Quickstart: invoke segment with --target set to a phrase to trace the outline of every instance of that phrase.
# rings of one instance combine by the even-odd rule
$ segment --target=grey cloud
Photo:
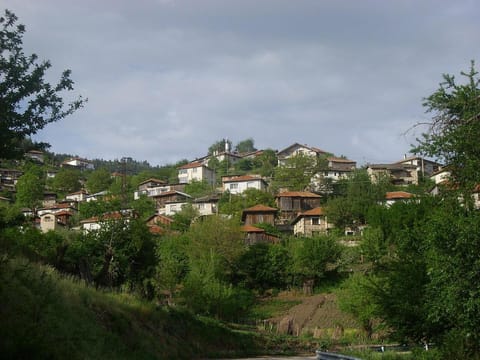
[[[160,164],[204,155],[209,145],[220,138],[229,137],[234,142],[253,136],[258,147],[283,148],[298,141],[346,155],[360,162],[393,161],[407,152],[414,138],[401,135],[417,121],[425,118],[421,104],[423,98],[436,89],[442,73],[456,73],[468,67],[470,59],[479,58],[479,50],[474,47],[480,28],[477,19],[480,7],[476,1],[412,0],[389,2],[377,0],[358,1],[274,0],[259,1],[187,0],[102,1],[6,0],[5,6],[14,11],[27,26],[25,47],[52,61],[55,76],[64,68],[72,68],[77,91],[91,99],[86,107],[70,118],[48,126],[38,137],[53,144],[53,151],[76,153],[83,156],[111,158],[127,156]]]

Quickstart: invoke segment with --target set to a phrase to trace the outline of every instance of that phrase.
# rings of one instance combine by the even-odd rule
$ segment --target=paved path
[[[315,360],[317,356],[295,356],[291,357],[279,356],[265,356],[261,357],[247,358],[231,359],[228,360]]]

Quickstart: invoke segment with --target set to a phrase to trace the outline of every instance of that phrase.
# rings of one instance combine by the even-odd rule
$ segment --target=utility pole
[[[121,170],[122,176],[122,186],[121,190],[122,196],[122,206],[124,210],[127,208],[128,199],[127,194],[127,162],[131,160],[131,158],[129,157],[122,157],[121,161],[122,163],[122,172]]]

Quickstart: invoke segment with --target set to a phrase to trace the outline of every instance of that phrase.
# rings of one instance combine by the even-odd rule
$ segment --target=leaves
[[[69,103],[65,103],[61,95],[65,91],[73,91],[73,82],[70,78],[71,70],[65,70],[57,84],[51,85],[45,81],[46,72],[52,66],[48,60],[39,62],[36,54],[25,56],[22,46],[25,29],[24,25],[15,25],[18,19],[10,10],[5,10],[5,16],[0,18],[0,120],[0,158],[15,158],[22,155],[19,145],[23,139],[34,134],[48,124],[59,120],[71,114],[84,105],[85,101],[81,96]]]

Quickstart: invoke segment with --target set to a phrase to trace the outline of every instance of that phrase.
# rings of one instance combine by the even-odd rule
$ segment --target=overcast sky
[[[468,68],[472,59],[480,63],[480,2],[476,0],[328,0],[76,0],[2,0],[3,7],[13,11],[27,28],[24,40],[25,53],[34,53],[53,62],[48,77],[53,83],[65,68],[71,69],[76,93],[88,98],[86,106],[68,118],[47,126],[35,139],[51,143],[53,152],[73,154],[88,158],[118,159],[127,156],[161,165],[204,156],[211,144],[226,137],[235,143],[253,137],[257,148],[283,149],[296,142],[310,145],[356,160],[359,164],[392,162],[401,159],[419,134],[411,131],[404,133],[416,123],[430,119],[422,107],[422,99],[437,89],[443,73],[456,74]]]

